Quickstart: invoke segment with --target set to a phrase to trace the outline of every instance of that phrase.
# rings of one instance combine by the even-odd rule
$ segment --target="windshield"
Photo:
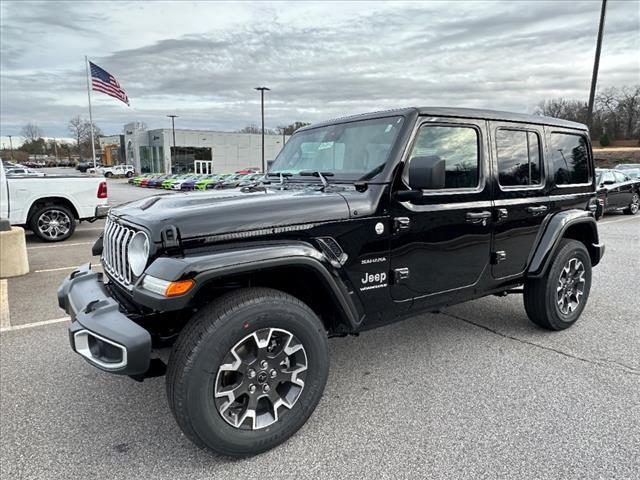
[[[403,122],[403,117],[391,117],[358,121],[315,128],[297,133],[292,136],[269,169],[270,173],[290,173],[295,175],[301,172],[313,172],[332,173],[336,179],[357,180],[365,180],[371,178],[381,171],[387,161]]]

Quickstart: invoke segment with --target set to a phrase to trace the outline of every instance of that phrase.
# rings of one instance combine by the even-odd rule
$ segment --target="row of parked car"
[[[183,191],[196,190],[225,189],[249,186],[258,182],[262,179],[263,174],[259,173],[235,173],[233,174],[210,174],[206,175],[190,174],[144,174],[129,179],[129,183],[135,186],[150,188],[161,188],[171,190]]]

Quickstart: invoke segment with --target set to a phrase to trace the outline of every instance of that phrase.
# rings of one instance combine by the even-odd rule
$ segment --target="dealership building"
[[[134,165],[136,171],[143,173],[229,173],[248,168],[261,168],[261,134],[221,132],[198,130],[175,129],[175,149],[172,128],[148,130],[145,124],[137,121],[124,126],[124,147],[126,158],[126,163]],[[267,165],[277,156],[286,140],[282,135],[265,134],[265,161]]]

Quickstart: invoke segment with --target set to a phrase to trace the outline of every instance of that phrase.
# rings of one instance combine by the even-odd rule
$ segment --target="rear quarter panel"
[[[97,199],[98,186],[104,179],[89,177],[32,177],[28,178],[14,178],[8,179],[10,214],[10,220],[12,224],[25,224],[31,206],[41,198],[55,197],[67,199],[75,207],[80,219],[91,218],[95,215],[95,206],[107,204],[108,199]]]

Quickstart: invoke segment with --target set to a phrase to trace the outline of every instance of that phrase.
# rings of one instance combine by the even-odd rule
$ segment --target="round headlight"
[[[147,263],[149,255],[149,240],[147,235],[143,232],[137,232],[133,237],[129,244],[128,253],[128,260],[132,273],[137,277],[143,273]]]

